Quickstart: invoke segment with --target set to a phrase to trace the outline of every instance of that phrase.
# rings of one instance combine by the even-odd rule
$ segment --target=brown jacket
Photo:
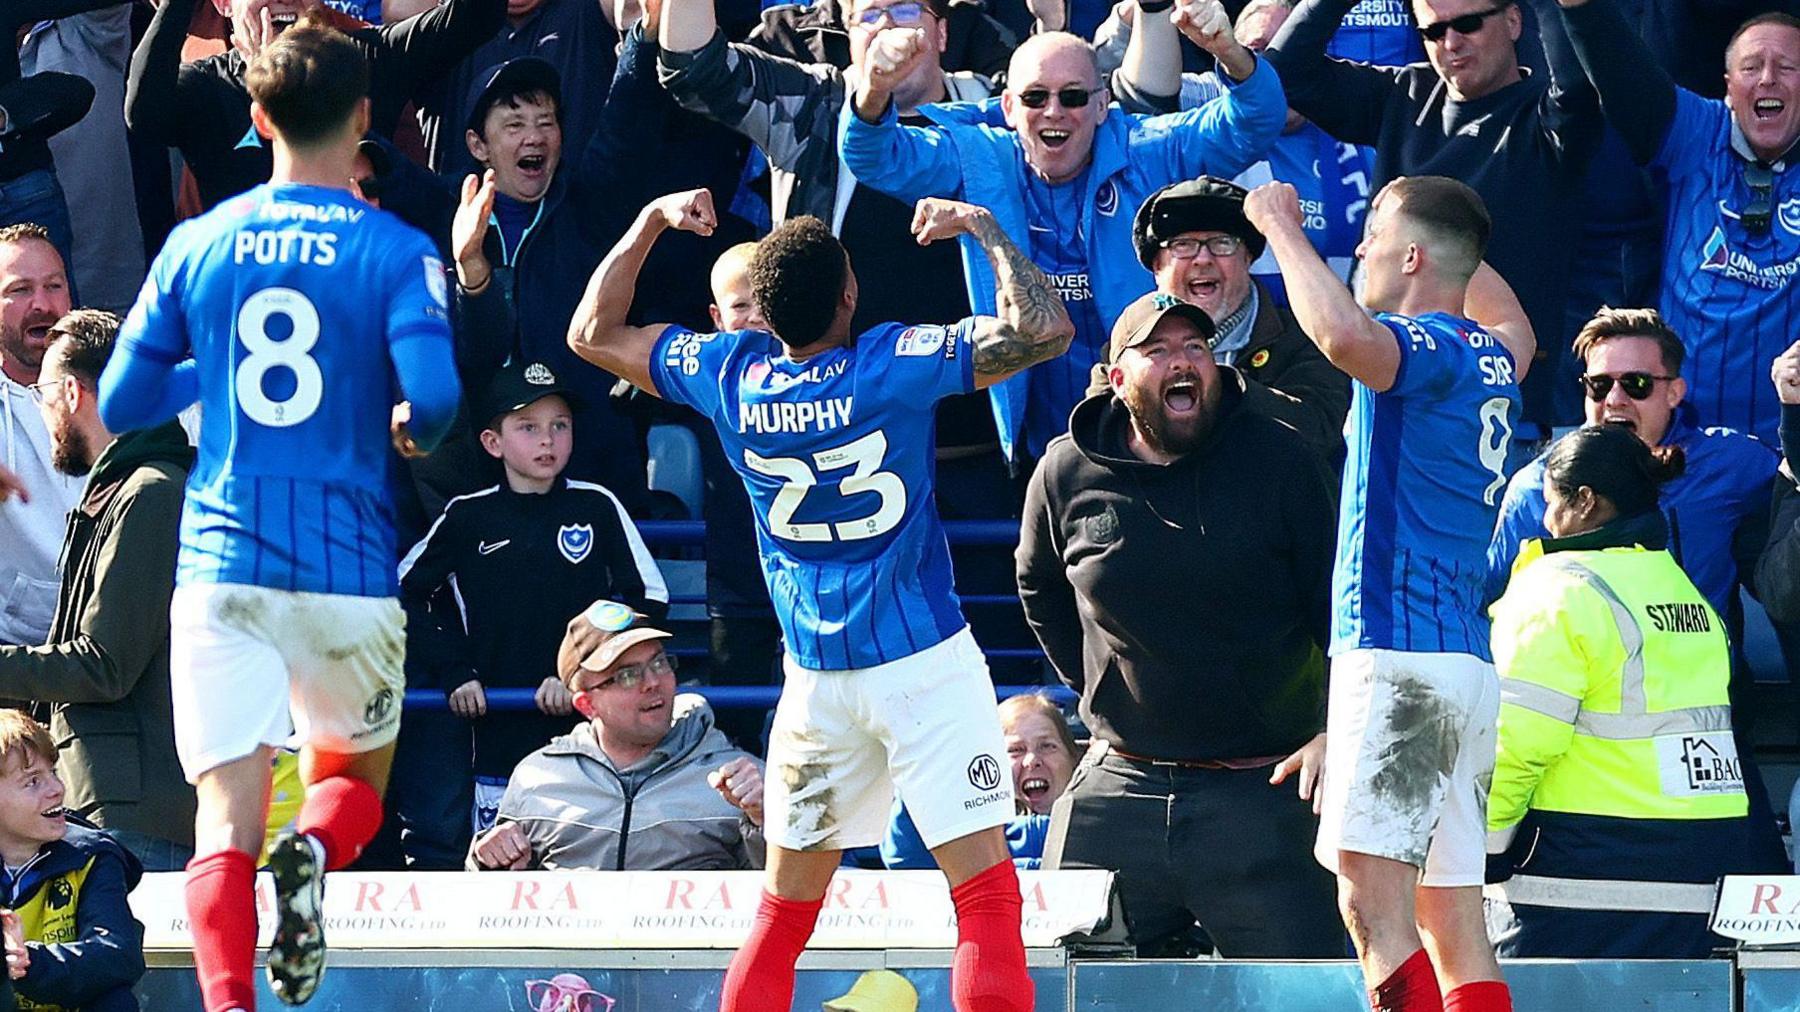
[[[66,785],[68,808],[104,828],[128,830],[192,846],[195,799],[175,756],[169,674],[169,616],[185,482],[195,456],[178,422],[119,436],[97,459],[80,503],[70,514],[61,562],[57,607],[46,646],[0,648],[0,696],[30,700],[34,714],[48,725],[61,753],[57,768]]]

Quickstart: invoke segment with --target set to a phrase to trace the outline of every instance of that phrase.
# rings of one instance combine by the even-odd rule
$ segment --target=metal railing
[[[953,545],[1014,546],[1019,538],[1018,522],[1008,520],[944,521],[947,540]],[[779,696],[781,686],[707,685],[683,685],[681,691],[701,694],[718,708],[772,708]],[[703,547],[706,525],[699,521],[646,521],[637,525],[647,544],[654,547]],[[527,710],[535,708],[535,690],[524,688],[490,688],[484,693],[490,710]],[[998,699],[1041,690],[1065,706],[1075,699],[1074,693],[1060,685],[1015,684],[995,686]],[[429,689],[412,689],[404,695],[407,710],[443,711],[448,709],[444,693]],[[1021,607],[1017,594],[958,594],[965,606],[978,608]],[[989,659],[1043,660],[1043,653],[1037,648],[982,648]],[[705,605],[705,594],[671,594],[670,606]],[[704,658],[709,654],[705,647],[675,646],[668,651],[678,657]]]

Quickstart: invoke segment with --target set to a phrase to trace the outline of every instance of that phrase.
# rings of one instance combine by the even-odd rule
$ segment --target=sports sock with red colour
[[[192,860],[187,866],[186,905],[190,923],[195,964],[206,1012],[226,1012],[233,1009],[253,1010],[255,1005],[254,966],[258,922],[254,898],[255,865],[253,857],[237,850],[226,850]]]
[[[1444,1008],[1434,970],[1423,948],[1416,951],[1395,970],[1391,976],[1368,993],[1373,1012],[1443,1012]]]
[[[952,967],[952,1003],[957,1012],[1027,1012],[1034,1007],[1034,986],[1026,970],[1021,930],[1022,901],[1017,875],[1009,858],[985,870],[950,890],[957,915],[958,941]]]
[[[813,931],[824,900],[802,901],[781,898],[764,889],[748,941],[733,957],[725,978],[720,1007],[721,1012],[790,1012],[795,983],[795,965]]]
[[[1512,1012],[1513,1006],[1508,985],[1501,981],[1477,981],[1463,984],[1445,995],[1443,1005],[1444,1012]]]
[[[380,796],[370,784],[352,777],[340,775],[326,778],[308,786],[296,825],[298,831],[311,836],[324,847],[329,872],[339,870],[355,861],[378,831],[382,820],[382,804]]]

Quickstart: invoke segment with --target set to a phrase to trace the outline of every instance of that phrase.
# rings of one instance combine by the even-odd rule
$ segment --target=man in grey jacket
[[[762,867],[762,767],[715,728],[711,708],[700,695],[675,695],[675,663],[660,644],[671,634],[645,625],[644,616],[617,602],[601,601],[573,620],[559,655],[559,672],[586,722],[526,758],[516,769],[501,801],[495,827],[473,840],[466,865],[469,870],[572,869],[597,870],[718,870]]]

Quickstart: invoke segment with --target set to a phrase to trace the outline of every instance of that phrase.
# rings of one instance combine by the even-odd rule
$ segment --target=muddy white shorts
[[[773,720],[765,786],[765,836],[769,843],[797,851],[836,850],[875,845],[885,837],[896,789],[929,849],[982,829],[1004,825],[1015,815],[1012,782],[987,665],[967,627],[947,640],[908,657],[870,668],[829,671],[807,670],[784,658],[786,680]]]
[[[396,599],[297,592],[234,584],[190,584],[176,587],[171,604],[171,683],[177,753],[190,783],[208,770],[250,754],[260,746],[294,742],[338,753],[365,753],[392,743],[398,732],[403,691],[404,615]]]
[[[1486,802],[1495,764],[1499,690],[1494,665],[1468,654],[1357,649],[1333,658],[1330,677],[1324,798],[1315,855],[1330,870],[1337,871],[1339,850],[1367,854],[1411,864],[1423,870],[1422,885],[1437,887],[1481,886],[1485,868]]]

